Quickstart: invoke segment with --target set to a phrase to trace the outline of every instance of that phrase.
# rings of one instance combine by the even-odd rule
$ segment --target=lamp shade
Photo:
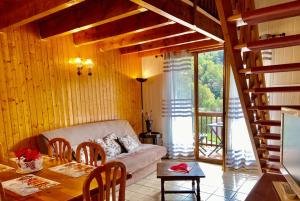
[[[145,78],[136,78],[137,81],[142,83],[148,80]]]

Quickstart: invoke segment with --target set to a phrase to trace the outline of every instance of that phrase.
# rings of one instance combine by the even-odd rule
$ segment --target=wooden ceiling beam
[[[0,8],[0,29],[2,29],[9,26],[13,27],[20,26],[25,24],[42,18],[49,15],[67,8],[82,2],[86,0],[28,0],[10,0],[8,1],[4,1]]]
[[[205,47],[199,48],[195,48],[189,49],[189,52],[196,52],[200,53],[209,52],[213,51],[224,50],[224,45],[220,44],[218,45]]]
[[[202,13],[198,12],[194,13],[194,8],[189,5],[179,0],[176,1],[172,0],[130,0],[133,2],[141,6],[159,14],[169,19],[189,28],[194,30],[215,40],[220,42],[224,42],[223,38],[222,31],[220,24],[219,24]]]
[[[41,38],[43,39],[55,36],[68,34],[76,32],[107,23],[117,20],[140,13],[147,10],[127,0],[102,1],[98,0],[89,0],[67,9],[61,12],[53,14],[46,19],[40,22],[39,25]]]
[[[193,34],[189,34],[161,40],[138,45],[129,47],[121,48],[120,50],[122,54],[127,54],[141,52],[147,51],[164,48],[191,43],[207,40],[210,40],[210,38],[198,33],[191,33]]]
[[[154,55],[158,55],[163,54],[169,52],[177,52],[185,50],[188,51],[191,49],[195,49],[196,48],[200,49],[202,47],[203,49],[215,47],[219,46],[223,46],[223,44],[213,40],[208,40],[204,41],[197,42],[181,45],[179,45],[171,47],[162,48],[160,49],[147,51],[138,53],[139,56],[141,57]]]
[[[188,34],[190,33],[194,33],[196,31],[193,31],[188,28],[178,24],[173,24],[153,29],[142,32],[132,34],[120,37],[114,37],[114,38],[98,42],[97,46],[102,50],[100,51],[106,51],[114,49],[136,45],[144,43],[149,42],[165,39]],[[80,44],[76,44],[79,45],[83,45],[87,43],[82,43]],[[96,41],[92,41],[88,43],[92,43]]]
[[[122,36],[127,35],[134,33],[138,33],[144,31],[160,27],[168,25],[173,22],[168,20],[168,19],[157,14],[149,11],[135,15],[112,22],[108,23],[79,32],[73,34],[73,39],[75,44],[79,44],[93,42],[98,42],[102,40],[118,36]]]

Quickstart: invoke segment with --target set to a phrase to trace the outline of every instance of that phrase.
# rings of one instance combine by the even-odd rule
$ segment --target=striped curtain
[[[263,50],[261,51],[262,59],[264,65],[270,65],[272,64],[273,54],[272,50],[268,49],[269,50]]]
[[[169,159],[170,158],[194,157],[193,121],[193,57],[186,53],[182,53],[178,54],[164,54],[164,69],[163,86],[162,113],[164,136],[164,146],[167,147]]]
[[[229,168],[239,169],[241,168],[252,169],[256,169],[256,162],[254,154],[252,148],[251,143],[245,121],[238,94],[235,81],[232,72],[230,72],[229,89],[229,94],[227,118],[228,119],[227,132],[227,145],[226,166]]]

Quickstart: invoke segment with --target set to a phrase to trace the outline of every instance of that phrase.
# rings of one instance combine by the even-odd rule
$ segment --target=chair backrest
[[[5,196],[3,187],[1,181],[0,182],[0,201],[5,201]]]
[[[86,164],[94,166],[98,166],[97,164],[98,160],[98,156],[102,157],[101,158],[101,165],[106,163],[106,155],[104,150],[99,144],[92,142],[83,142],[77,146],[76,153],[76,159],[79,163],[83,161]],[[83,153],[84,160],[82,160],[82,156],[81,153]]]
[[[69,161],[72,161],[72,151],[71,146],[69,142],[63,138],[53,138],[53,139],[49,141],[48,148],[48,154],[50,157],[54,157],[53,156],[57,159]]]
[[[98,187],[99,192],[97,201],[110,201],[112,197],[112,201],[116,201],[117,200],[116,193],[116,186],[120,184],[119,189],[118,201],[125,201],[125,197],[126,175],[126,169],[125,165],[121,162],[117,161],[112,161],[107,163],[102,166],[97,167],[96,169],[91,172],[85,181],[83,187],[83,195],[84,201],[91,201],[92,199],[90,193],[90,186],[91,182],[95,179],[97,181]]]

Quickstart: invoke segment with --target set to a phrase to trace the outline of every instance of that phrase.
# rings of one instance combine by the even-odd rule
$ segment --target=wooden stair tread
[[[280,156],[274,155],[269,155],[269,156],[261,158],[263,160],[275,162],[280,162]]]
[[[294,108],[295,109],[300,109],[300,105],[266,105],[264,106],[251,106],[246,109],[251,110],[268,110],[266,111],[273,110],[278,111],[278,110],[280,111],[282,107]]]
[[[243,44],[241,44],[234,46],[234,49],[242,49],[245,51],[251,51],[269,49],[280,48],[294,46],[300,45],[300,34],[296,34],[296,35],[287,36],[274,38],[271,38],[263,40],[259,40],[250,42]]]
[[[257,151],[261,152],[270,151],[276,152],[280,152],[280,146],[272,145],[265,145],[267,146],[257,148]]]
[[[263,171],[267,172],[276,173],[280,173],[280,169],[281,165],[277,163],[267,163],[262,167]]]
[[[275,140],[279,140],[281,139],[281,135],[276,133],[261,133],[257,135],[256,134],[255,138],[262,139]]]
[[[257,139],[280,140],[280,135],[275,135],[275,133],[258,133],[262,125],[263,126],[280,126],[282,122],[275,120],[263,120],[264,118],[268,119],[270,116],[264,115],[262,120],[255,121],[255,119],[261,119],[256,117],[255,112],[249,112],[244,110],[259,109],[275,109],[279,110],[279,106],[261,107],[251,107],[252,100],[253,96],[257,97],[257,105],[259,106],[268,101],[263,99],[262,96],[256,96],[250,93],[266,94],[272,92],[300,92],[300,86],[274,87],[265,87],[265,82],[259,82],[262,87],[246,89],[249,84],[247,79],[252,78],[254,82],[250,82],[250,86],[252,87],[260,76],[256,75],[251,77],[251,74],[265,73],[268,72],[272,73],[277,72],[293,71],[300,70],[299,64],[288,64],[268,66],[260,66],[254,69],[257,65],[261,65],[261,55],[258,51],[266,49],[278,48],[290,46],[300,45],[300,35],[284,36],[286,34],[280,34],[281,37],[277,37],[258,40],[258,33],[255,26],[250,26],[246,29],[239,29],[230,22],[236,22],[240,19],[246,19],[247,14],[248,16],[247,22],[251,23],[249,18],[256,16],[256,21],[261,19],[270,20],[276,18],[274,12],[270,18],[265,17],[270,14],[270,11],[264,11],[260,14],[264,17],[257,17],[258,10],[251,5],[245,9],[243,2],[234,2],[227,0],[223,0],[221,1],[216,1],[216,5],[220,21],[222,25],[223,37],[230,48],[228,52],[231,58],[231,65],[233,70],[234,78],[237,84],[237,89],[241,97],[241,105],[246,118],[246,123],[250,134],[251,141],[253,146],[257,146],[257,142],[263,143]],[[254,151],[255,157],[258,161],[259,168],[269,172],[270,171],[278,172],[279,168],[272,163],[278,163],[278,157],[264,158],[263,162],[261,155],[272,151],[278,152],[280,151],[280,147],[276,145],[268,145],[262,144],[262,146],[255,149]],[[246,53],[242,56],[241,52],[235,50],[250,51],[256,51],[257,55],[258,56]],[[236,8],[241,8],[241,14],[232,16]],[[275,14],[277,15],[292,15],[289,11]],[[248,43],[238,44],[239,39],[244,39]],[[295,15],[300,15],[299,9],[295,9]],[[293,9],[295,5],[289,7],[289,9]],[[246,65],[246,69],[241,69],[241,68]],[[250,41],[246,39],[254,39],[254,41]],[[257,138],[254,140],[251,138]]]
[[[228,21],[231,22],[242,21],[249,25],[252,25],[268,21],[285,18],[292,17],[300,15],[300,1],[292,1],[294,2],[290,2],[271,6],[253,10],[240,14],[235,15],[228,18]]]
[[[239,73],[244,74],[252,74],[269,73],[283,72],[296,71],[300,71],[300,63],[291,63],[289,64],[283,64],[277,65],[263,66],[248,68],[243,69],[239,70]]]
[[[268,93],[285,92],[300,92],[300,86],[285,86],[283,87],[271,87],[257,88],[253,88],[244,90],[244,93],[258,93],[256,94],[263,93]]]
[[[278,152],[280,151],[280,146],[278,145],[265,145],[267,146],[261,148],[264,148],[269,151],[273,151]]]
[[[281,121],[279,120],[258,120],[253,122],[252,123],[252,124],[266,126],[281,126]]]

